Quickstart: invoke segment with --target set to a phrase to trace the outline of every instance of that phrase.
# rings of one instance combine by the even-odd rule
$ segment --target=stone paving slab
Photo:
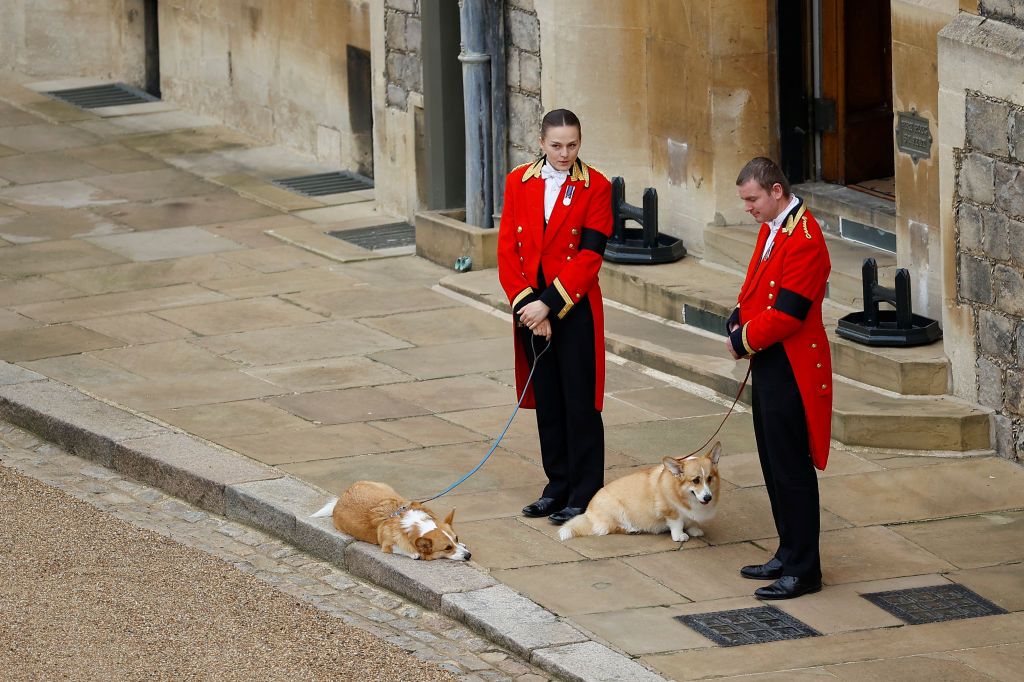
[[[166,164],[138,151],[116,142],[111,142],[104,144],[70,149],[66,152],[68,156],[87,163],[91,166],[106,172],[119,174],[153,170],[167,169]]]
[[[202,254],[238,250],[245,247],[228,239],[214,235],[195,227],[180,227],[178,228],[158,229],[142,232],[89,238],[88,241],[137,262],[178,258]]]
[[[65,270],[118,264],[127,261],[124,257],[81,240],[80,239],[48,241],[20,246],[16,249],[0,249],[0,274],[19,277],[57,272]]]
[[[0,176],[13,183],[28,184],[60,181],[92,176],[101,171],[96,167],[75,158],[72,154],[73,150],[61,151],[11,156],[0,158]]]
[[[314,425],[260,399],[174,408],[164,410],[157,410],[152,413],[155,417],[189,432],[210,440],[216,440],[225,437],[265,433],[277,430],[310,428]]]
[[[65,180],[56,182],[48,182],[26,185],[16,185],[0,190],[0,198],[6,203],[27,212],[50,211],[58,209],[72,209],[86,207],[104,208],[121,204],[126,200],[79,180]]]
[[[75,354],[98,349],[109,348],[122,345],[120,341],[89,330],[66,324],[59,324],[0,332],[0,359],[13,362],[28,361],[57,356]]]
[[[369,386],[410,381],[410,376],[386,365],[361,356],[332,358],[246,369],[246,373],[260,378],[298,393]]]
[[[57,300],[13,306],[17,312],[45,323],[55,323],[86,320],[94,318],[155,311],[164,308],[227,300],[226,296],[192,284],[182,284],[137,291],[128,291],[62,300]],[[123,258],[115,257],[117,262],[123,262]],[[0,250],[0,258],[4,252]]]
[[[20,244],[50,240],[60,240],[108,235],[127,231],[131,229],[105,217],[101,217],[85,208],[77,210],[22,214],[0,218],[0,237],[14,244]]]
[[[113,293],[183,284],[204,283],[208,280],[246,276],[254,274],[252,270],[222,256],[228,252],[209,253],[166,260],[149,260],[141,262],[130,262],[117,265],[73,270],[68,272],[50,273],[49,279],[60,282],[91,294]]]
[[[148,202],[130,202],[97,209],[116,220],[141,231],[193,226],[267,216],[273,214],[274,210],[256,202],[242,198],[231,192],[219,191],[206,193],[197,196],[175,197]]]
[[[364,355],[378,351],[409,347],[407,342],[369,328],[356,322],[337,320],[304,327],[289,327],[229,334],[200,339],[197,344],[233,361],[252,366],[264,366],[357,355]],[[216,294],[221,300],[225,297]]]
[[[156,170],[147,170],[107,175],[88,179],[85,182],[120,198],[130,201],[146,201],[183,196],[195,196],[219,190],[218,186],[176,169],[165,168]]]
[[[155,312],[154,315],[204,336],[299,325],[315,323],[323,320],[322,316],[315,314],[275,297],[261,297],[248,299],[205,304],[198,306],[183,307]]]
[[[642,659],[670,678],[687,680],[792,670],[795,664],[802,668],[955,651],[977,647],[997,646],[1020,642],[1024,634],[1024,613],[985,617],[985,627],[979,627],[979,619],[974,619],[835,634],[827,638],[807,638],[746,646],[742,655],[736,655],[736,649],[716,647],[661,655],[646,656]]]

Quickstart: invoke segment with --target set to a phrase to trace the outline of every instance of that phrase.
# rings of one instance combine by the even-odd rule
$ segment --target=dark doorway
[[[426,205],[430,210],[465,206],[466,198],[465,114],[461,63],[459,59],[461,37],[459,3],[448,0],[421,0],[422,34],[423,87],[425,142],[424,146],[427,187]]]
[[[780,0],[777,4],[781,155],[783,168],[793,182],[818,179],[831,183],[852,185],[879,179],[891,179],[894,172],[891,31],[890,0]]]
[[[354,150],[356,158],[356,169],[359,173],[368,177],[373,177],[373,150],[372,83],[371,59],[369,51],[347,45],[347,72],[349,119],[354,142]]]
[[[145,76],[144,91],[157,98],[161,98],[160,77],[158,12],[157,0],[144,0],[143,9],[145,56]]]

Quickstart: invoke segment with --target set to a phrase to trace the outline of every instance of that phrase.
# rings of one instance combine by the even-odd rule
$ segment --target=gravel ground
[[[6,680],[406,680],[476,682],[540,682],[550,677],[471,632],[462,625],[358,579],[261,532],[204,511],[65,452],[0,421],[0,679]]]
[[[0,530],[0,556],[4,557],[0,577],[0,668],[5,679],[219,679],[457,680],[454,675],[277,591],[217,559],[150,532],[132,526],[48,486],[0,467],[0,503],[9,511]]]

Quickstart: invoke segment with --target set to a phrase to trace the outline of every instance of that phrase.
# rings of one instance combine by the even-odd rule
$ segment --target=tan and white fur
[[[472,554],[460,541],[452,528],[454,509],[442,521],[427,507],[401,497],[393,488],[381,482],[361,481],[353,484],[337,499],[324,506],[313,517],[331,517],[337,529],[360,540],[379,545],[384,552],[398,554],[415,559],[430,560],[445,558],[456,560],[468,560]]]
[[[619,478],[600,489],[590,502],[585,513],[572,519],[561,527],[558,538],[565,540],[581,536],[617,533],[646,533],[659,534],[669,529],[673,541],[682,542],[704,534],[699,524],[711,519],[715,514],[720,484],[717,467],[722,450],[720,442],[716,442],[712,449],[702,455],[693,455],[682,458],[665,457],[661,464]]]

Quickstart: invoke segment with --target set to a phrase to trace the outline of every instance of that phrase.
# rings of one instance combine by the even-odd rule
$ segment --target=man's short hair
[[[744,166],[737,177],[736,185],[740,186],[753,179],[767,192],[771,192],[773,185],[777,183],[781,185],[785,196],[790,196],[791,192],[789,181],[778,165],[770,159],[765,157],[755,157]]]

